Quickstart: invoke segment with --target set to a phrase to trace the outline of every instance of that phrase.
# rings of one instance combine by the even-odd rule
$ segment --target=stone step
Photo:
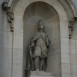
[[[29,77],[54,77],[50,72],[38,71],[31,71]]]

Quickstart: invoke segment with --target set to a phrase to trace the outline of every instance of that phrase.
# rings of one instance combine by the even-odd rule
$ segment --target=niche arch
[[[27,7],[24,13],[24,22],[23,26],[24,24],[23,29],[23,39],[24,39],[23,41],[24,45],[23,43],[24,52],[23,50],[24,56],[23,60],[24,59],[23,63],[24,61],[24,65],[23,69],[25,70],[25,67],[27,59],[26,60],[27,56],[26,58],[27,55],[30,41],[33,36],[38,30],[38,21],[41,19],[43,19],[45,23],[45,30],[47,34],[48,35],[51,42],[50,47],[48,51],[48,57],[47,68],[48,66],[47,70],[48,72],[53,73],[60,76],[61,68],[61,60],[60,56],[61,57],[60,42],[60,23],[59,16],[55,9],[53,7],[46,3],[41,1],[36,1],[38,2],[34,2],[27,6]]]
[[[67,23],[68,20],[67,15],[63,8],[57,0],[51,0],[53,1],[47,0],[20,0],[17,4],[14,10],[15,19],[14,22],[14,39],[13,48],[18,48],[22,49],[21,54],[22,52],[21,56],[22,54],[22,59],[20,59],[20,63],[22,63],[20,65],[21,69],[15,72],[21,72],[20,75],[20,77],[24,76],[23,75],[23,70],[22,72],[23,68],[22,69],[23,65],[23,32],[24,34],[23,29],[23,24],[24,26],[23,21],[23,19],[25,10],[27,7],[29,5],[34,2],[41,1],[47,3],[53,7],[57,12],[59,16],[60,22],[60,44],[61,56],[60,54],[61,58],[60,57],[61,60],[61,73],[59,74],[55,74],[56,76],[60,75],[64,75],[65,73],[63,71],[63,67],[62,66],[64,63],[63,64],[63,59],[61,59],[63,57],[61,55],[64,53],[69,53],[69,45],[68,47],[69,43],[69,39],[68,34],[69,34],[68,29],[68,21]],[[15,39],[20,37],[22,39],[18,39],[21,41],[17,41],[17,39]],[[13,71],[17,68],[13,67]],[[13,59],[13,61],[13,66],[15,63]],[[66,41],[66,42],[63,41],[67,40]],[[13,52],[15,51],[14,49]]]

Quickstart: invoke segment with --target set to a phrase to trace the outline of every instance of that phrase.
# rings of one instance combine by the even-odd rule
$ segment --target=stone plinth
[[[40,71],[39,71],[32,71],[31,70],[30,75],[29,77],[55,77],[53,76],[48,72]]]

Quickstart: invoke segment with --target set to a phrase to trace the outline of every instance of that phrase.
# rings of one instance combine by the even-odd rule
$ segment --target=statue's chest
[[[40,39],[42,36],[43,40],[46,36],[46,34],[45,33],[40,33],[39,36]]]

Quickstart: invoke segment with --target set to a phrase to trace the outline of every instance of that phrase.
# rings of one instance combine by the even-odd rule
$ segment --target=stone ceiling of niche
[[[34,16],[35,16],[38,17],[36,16],[46,19],[48,22],[55,21],[53,20],[57,21],[59,20],[55,19],[57,15],[58,18],[58,15],[56,11],[53,9],[55,8],[53,8],[49,5],[43,2],[35,2],[37,3],[32,3],[32,4],[28,6],[25,12],[25,14],[28,14],[24,16],[27,16],[27,18]]]

